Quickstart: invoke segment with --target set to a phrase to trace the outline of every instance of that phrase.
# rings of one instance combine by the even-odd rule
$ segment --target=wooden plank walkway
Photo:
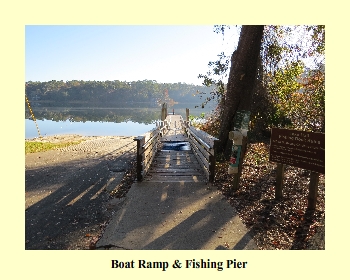
[[[182,122],[182,117],[179,115],[168,115],[166,120],[170,123],[170,129],[161,138],[159,146],[154,159],[143,181],[158,182],[203,182],[207,181],[206,177],[192,150],[189,145],[186,145],[189,139],[185,133]],[[168,150],[169,143],[174,144],[180,144],[181,142],[182,149],[178,150]]]

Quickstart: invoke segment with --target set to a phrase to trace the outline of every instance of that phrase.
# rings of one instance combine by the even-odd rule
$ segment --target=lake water
[[[81,122],[72,122],[68,120],[64,121],[40,120],[36,120],[41,136],[48,136],[62,134],[76,134],[86,136],[136,136],[141,135],[152,129],[157,125],[153,124],[146,124],[131,122],[132,121],[126,122],[117,123],[111,122],[95,122],[91,121]],[[25,123],[25,138],[28,139],[34,138],[39,136],[37,128],[34,121],[26,118]]]
[[[73,108],[45,107],[33,107],[32,110],[34,114],[41,136],[48,136],[66,134],[76,134],[86,136],[138,136],[147,132],[156,127],[156,123],[160,118],[161,108],[87,108],[79,107]],[[28,139],[39,137],[38,130],[34,122],[28,109],[25,113],[25,138]],[[190,114],[198,116],[203,112],[209,112],[202,109],[191,109]],[[175,114],[180,114],[185,117],[186,108],[175,108]],[[167,112],[172,113],[172,108],[169,108]]]

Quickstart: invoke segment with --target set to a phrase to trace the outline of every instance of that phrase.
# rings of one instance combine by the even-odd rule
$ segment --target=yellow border
[[[12,278],[22,277],[26,279],[98,279],[102,277],[116,279],[123,276],[127,277],[158,278],[198,277],[211,279],[220,276],[231,278],[257,279],[266,277],[270,279],[315,278],[349,274],[335,273],[345,269],[346,255],[340,254],[347,249],[347,220],[343,216],[346,210],[344,201],[348,196],[348,179],[341,177],[348,173],[344,169],[347,165],[342,159],[347,159],[347,144],[345,140],[348,128],[341,123],[348,111],[346,99],[348,90],[334,87],[347,83],[347,71],[342,67],[347,66],[347,40],[346,21],[348,17],[346,7],[341,4],[347,1],[334,1],[327,3],[316,1],[295,1],[291,2],[271,1],[216,1],[212,2],[194,1],[103,1],[92,2],[84,1],[37,1],[6,1],[1,3],[1,64],[2,90],[2,130],[1,145],[3,149],[1,167],[2,183],[1,224],[2,234],[1,251],[3,274]],[[327,216],[326,250],[322,251],[198,251],[60,251],[24,251],[24,244],[24,116],[24,61],[25,27],[29,24],[199,24],[326,24],[327,58],[327,136],[326,140],[327,174]],[[202,259],[223,260],[235,258],[249,262],[249,268],[242,270],[225,270],[221,272],[214,270],[169,270],[165,272],[150,270],[123,270],[111,269],[111,259],[136,260],[143,258],[153,261],[159,260],[172,262],[176,259]]]

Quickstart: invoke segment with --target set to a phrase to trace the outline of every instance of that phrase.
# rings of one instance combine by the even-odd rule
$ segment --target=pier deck
[[[207,180],[201,166],[194,154],[188,141],[189,140],[184,130],[183,123],[180,115],[169,115],[166,120],[170,123],[169,128],[165,134],[161,137],[159,147],[151,166],[147,174],[144,179],[145,181],[160,182],[203,182]]]

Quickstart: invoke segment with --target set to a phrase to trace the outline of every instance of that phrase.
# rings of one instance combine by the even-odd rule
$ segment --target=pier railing
[[[207,133],[192,126],[188,119],[189,112],[187,108],[186,113],[186,120],[180,119],[181,126],[185,131],[193,152],[198,162],[202,167],[208,181],[213,183],[215,176],[216,157],[215,152],[219,140]],[[163,119],[166,113],[163,108],[162,113],[162,121],[158,122],[156,127],[143,135],[134,138],[137,143],[137,180],[141,182],[146,175],[151,165],[157,151],[162,137],[167,133],[171,126],[178,127],[171,123],[171,119]]]
[[[202,167],[205,174],[209,182],[213,182],[215,177],[216,156],[215,153],[217,146],[219,140],[207,133],[192,126],[187,121],[186,128],[186,132],[191,146],[194,154]]]
[[[158,144],[160,143],[160,139],[162,135],[164,135],[169,128],[167,121],[162,121],[157,123],[157,127],[148,132],[133,139],[138,142],[137,143],[137,180],[142,181],[148,170],[152,162],[157,151]]]

